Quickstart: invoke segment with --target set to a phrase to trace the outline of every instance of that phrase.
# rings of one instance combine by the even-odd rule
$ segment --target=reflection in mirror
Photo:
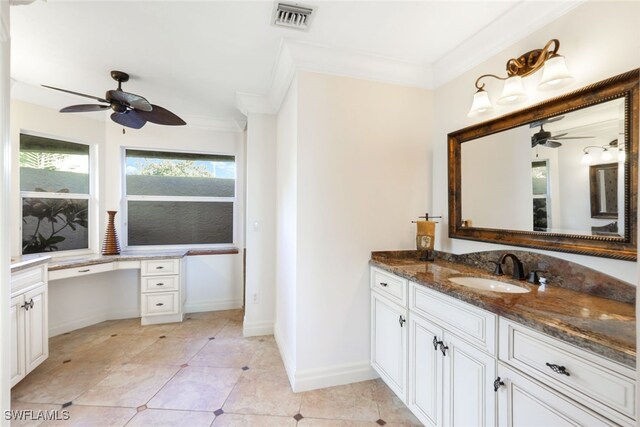
[[[581,109],[530,123],[490,135],[464,142],[461,146],[461,222],[471,227],[593,236],[597,235],[623,239],[625,227],[625,143],[624,139],[625,113],[625,98],[618,98]]]

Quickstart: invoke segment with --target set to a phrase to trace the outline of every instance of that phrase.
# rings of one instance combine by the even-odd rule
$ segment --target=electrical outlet
[[[252,296],[252,302],[255,304],[259,303],[258,302],[258,293],[254,293]]]

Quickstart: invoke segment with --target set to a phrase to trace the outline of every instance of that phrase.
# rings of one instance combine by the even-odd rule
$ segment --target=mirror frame
[[[448,135],[449,232],[449,238],[463,239],[602,257],[633,261],[637,260],[637,217],[638,187],[639,88],[640,68],[638,68],[521,110],[453,132]],[[486,228],[462,227],[461,148],[463,143],[540,120],[563,114],[618,98],[625,98],[625,148],[625,177],[624,181],[626,198],[624,212],[624,239],[604,236],[552,233]]]

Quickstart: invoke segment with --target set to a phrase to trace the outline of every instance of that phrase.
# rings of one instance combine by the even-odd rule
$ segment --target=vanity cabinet
[[[407,405],[422,423],[431,426],[494,426],[496,421],[496,397],[493,388],[496,372],[495,347],[495,315],[409,282],[409,388]],[[472,344],[469,337],[480,337],[481,346]],[[487,342],[491,351],[487,352]]]
[[[184,317],[184,307],[186,300],[184,259],[180,258],[170,259],[146,260],[141,262],[141,325],[176,322],[181,322]]]
[[[386,383],[402,401],[406,401],[407,383],[407,347],[408,327],[406,323],[407,315],[407,307],[395,303],[397,294],[393,291],[399,289],[388,284],[400,282],[402,286],[406,287],[406,283],[401,283],[405,280],[387,274],[377,269],[372,275],[371,312],[371,363]],[[406,288],[404,293],[406,301]]]
[[[409,408],[420,421],[428,426],[496,426],[501,427],[538,426],[634,426],[637,416],[635,370],[434,290],[372,266],[371,271],[371,364],[385,382]]]
[[[48,289],[46,267],[42,265],[12,273],[11,278],[10,323],[10,341],[11,355],[10,382],[11,388],[20,381],[47,358],[49,354],[48,341]]]

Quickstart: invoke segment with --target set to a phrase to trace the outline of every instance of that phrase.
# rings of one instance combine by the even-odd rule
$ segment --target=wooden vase
[[[108,222],[102,249],[102,255],[116,255],[120,254],[120,247],[115,227],[114,219],[117,211],[107,211],[108,215],[109,215]]]

